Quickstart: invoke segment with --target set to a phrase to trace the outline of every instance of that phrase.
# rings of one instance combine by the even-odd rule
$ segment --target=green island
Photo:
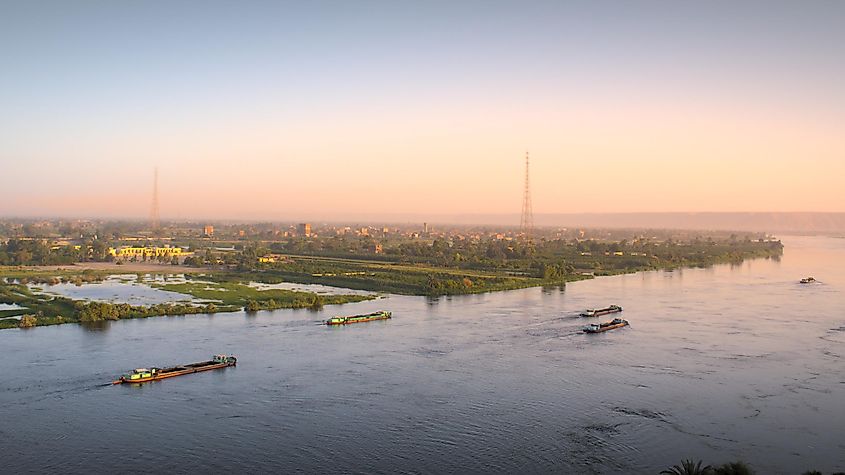
[[[0,329],[52,325],[67,323],[80,323],[159,316],[172,316],[196,314],[209,314],[223,312],[268,310],[286,308],[319,308],[325,305],[330,305],[357,302],[376,298],[371,295],[327,295],[278,289],[259,290],[243,283],[215,283],[216,290],[208,290],[209,283],[191,282],[180,284],[150,284],[151,287],[181,293],[212,302],[192,303],[186,302],[161,303],[149,305],[134,305],[73,299],[34,291],[28,284],[33,283],[48,283],[54,281],[77,283],[96,283],[107,277],[109,273],[85,271],[77,274],[65,269],[60,277],[43,278],[29,277],[18,269],[11,272],[15,277],[6,277],[0,284],[0,302],[19,308],[0,310]],[[1,318],[21,316],[20,320]]]
[[[217,238],[202,237],[173,225],[166,238],[147,236],[139,246],[137,237],[126,238],[139,229],[94,229],[90,237],[60,245],[56,239],[11,237],[0,243],[0,305],[0,329],[156,316],[316,307],[370,300],[377,294],[329,294],[281,289],[261,284],[316,284],[362,291],[434,297],[508,290],[540,286],[561,286],[572,281],[642,271],[740,263],[749,258],[780,258],[784,249],[780,241],[769,236],[643,230],[549,230],[530,236],[485,229],[459,229],[423,234],[398,230],[363,228],[351,234],[346,227],[329,232],[297,234],[266,231],[256,224],[246,232],[238,226],[222,227]],[[89,285],[116,274],[158,274],[177,274],[185,276],[180,282],[150,281],[149,287],[183,294],[194,301],[138,305],[77,300],[38,291],[31,284],[56,284]],[[110,233],[107,243],[96,236]]]
[[[741,239],[733,234],[718,239],[697,236],[683,241],[643,238],[611,240],[587,239],[499,239],[500,235],[485,240],[437,239],[421,240],[356,238],[293,239],[268,244],[245,243],[237,254],[230,256],[206,255],[196,266],[222,262],[231,270],[217,274],[215,279],[235,282],[245,279],[260,282],[293,282],[399,294],[434,296],[467,294],[542,286],[561,285],[571,281],[642,271],[688,267],[705,267],[717,264],[737,264],[752,258],[779,258],[784,250],[781,242],[773,239]],[[257,256],[276,255],[276,262],[253,263]]]

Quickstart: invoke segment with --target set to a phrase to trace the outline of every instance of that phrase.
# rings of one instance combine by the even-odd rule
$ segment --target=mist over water
[[[313,311],[299,310],[154,318],[113,322],[98,327],[66,326],[0,331],[0,436],[4,442],[4,469],[10,472],[170,471],[381,472],[475,472],[654,473],[687,457],[715,464],[743,458],[760,473],[799,473],[808,469],[845,470],[845,412],[843,408],[845,333],[845,239],[787,236],[782,260],[756,260],[733,266],[642,273],[571,283],[564,288],[541,288],[435,299],[399,296]],[[238,355],[238,366],[134,387],[104,385],[133,367],[201,361],[220,351]],[[616,303],[631,326],[599,335],[584,335],[579,327],[592,320],[576,317],[582,309]],[[336,314],[362,313],[380,309],[393,310],[394,319],[331,329],[316,323]],[[810,274],[821,282],[811,286],[796,283]]]

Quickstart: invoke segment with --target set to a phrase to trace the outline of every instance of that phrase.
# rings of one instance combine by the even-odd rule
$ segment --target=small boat
[[[583,331],[586,333],[598,333],[607,331],[623,327],[629,325],[628,321],[620,318],[616,318],[612,320],[613,321],[597,324],[590,324],[583,327]]]
[[[347,316],[337,316],[325,321],[325,325],[341,325],[379,320],[389,319],[393,317],[391,311],[378,311],[370,314]]]
[[[611,305],[605,308],[595,309],[588,309],[581,313],[580,312],[580,316],[585,317],[595,317],[613,313],[617,313],[622,311],[624,309],[620,306],[616,305]]]
[[[816,281],[817,280],[812,277],[807,277],[800,280],[801,285],[802,284],[806,284],[815,283]]]
[[[166,368],[139,368],[134,370],[130,373],[122,376],[117,380],[112,382],[112,384],[132,383],[141,383],[153,381],[210,370],[223,368],[236,365],[237,361],[237,357],[220,354],[222,355],[214,355],[212,360]]]

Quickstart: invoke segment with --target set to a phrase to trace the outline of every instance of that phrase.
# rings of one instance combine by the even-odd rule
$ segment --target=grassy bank
[[[375,296],[355,295],[322,295],[314,293],[279,289],[271,289],[261,290],[241,282],[219,280],[213,277],[215,281],[211,283],[205,282],[190,282],[175,284],[152,284],[154,288],[190,295],[198,299],[219,301],[223,305],[227,307],[237,307],[249,310],[317,307],[324,305],[350,303],[373,299]],[[242,279],[249,276],[241,276]]]
[[[388,263],[335,258],[308,257],[300,256],[281,266],[245,272],[215,274],[214,279],[220,281],[238,282],[247,279],[268,283],[291,282],[306,284],[317,284],[361,290],[410,295],[453,295],[508,290],[554,284],[585,278],[579,275],[566,276],[569,278],[545,279],[513,273],[448,268],[419,264]]]
[[[155,284],[158,288],[184,293],[198,298],[218,301],[200,304],[166,303],[145,306],[76,300],[66,298],[35,293],[26,284],[1,281],[0,286],[0,303],[15,304],[23,308],[0,311],[0,316],[23,316],[20,321],[16,319],[0,320],[0,329],[35,326],[43,326],[70,323],[80,323],[160,316],[221,313],[244,310],[251,311],[287,308],[317,308],[328,305],[357,302],[374,298],[374,296],[348,295],[334,295],[326,296],[308,292],[299,292],[275,289],[259,290],[240,283],[215,283],[210,291],[207,283],[190,282],[185,284]]]
[[[580,252],[571,247],[563,247],[527,258],[475,261],[455,259],[439,264],[433,259],[424,257],[420,258],[390,261],[383,255],[377,260],[310,255],[288,255],[286,261],[248,271],[217,273],[215,279],[234,282],[250,279],[261,282],[293,282],[307,284],[319,284],[347,288],[400,294],[429,296],[467,294],[561,284],[566,282],[643,271],[689,267],[706,267],[718,264],[736,263],[755,258],[779,258],[783,247],[756,243],[737,243],[733,244],[680,245],[618,255],[612,252]]]

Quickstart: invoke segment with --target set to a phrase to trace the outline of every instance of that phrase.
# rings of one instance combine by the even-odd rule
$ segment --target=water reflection
[[[92,332],[103,332],[108,330],[112,326],[113,321],[105,320],[100,321],[82,322],[79,324],[85,331]]]
[[[543,293],[548,295],[554,293],[561,293],[565,292],[566,288],[566,283],[555,285],[544,285],[541,289]]]

